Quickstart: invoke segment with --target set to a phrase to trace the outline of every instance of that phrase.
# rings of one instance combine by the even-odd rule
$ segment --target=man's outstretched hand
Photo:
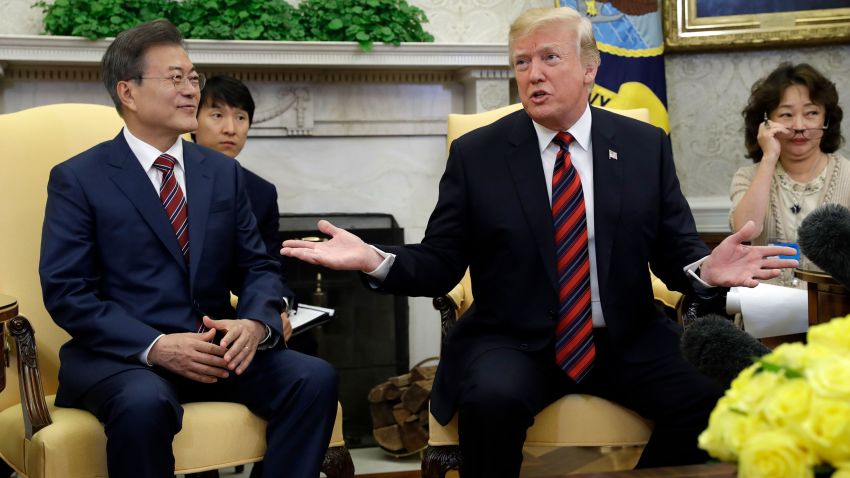
[[[700,279],[713,286],[730,287],[736,286],[755,287],[760,281],[780,276],[782,268],[793,268],[798,266],[798,261],[791,259],[780,259],[777,255],[792,256],[798,253],[795,249],[783,246],[750,246],[742,243],[752,239],[756,228],[753,221],[748,221],[739,231],[729,236],[718,245],[700,267]]]
[[[282,243],[281,255],[298,259],[308,263],[318,265],[337,270],[353,270],[365,272],[374,271],[383,261],[381,255],[355,235],[343,229],[337,227],[325,220],[319,220],[318,225],[319,231],[331,237],[329,241],[317,242],[298,240],[287,240]]]

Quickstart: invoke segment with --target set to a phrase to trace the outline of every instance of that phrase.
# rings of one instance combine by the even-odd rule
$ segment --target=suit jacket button
[[[547,312],[549,313],[547,314],[551,317],[549,318],[555,319],[556,317],[556,312],[552,310],[551,310]]]

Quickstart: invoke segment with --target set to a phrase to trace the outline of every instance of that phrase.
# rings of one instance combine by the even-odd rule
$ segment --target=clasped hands
[[[240,376],[247,368],[255,356],[259,343],[266,337],[266,328],[262,322],[249,319],[225,320],[216,320],[204,315],[202,319],[206,331],[201,333],[182,333],[166,334],[156,341],[148,355],[148,360],[152,365],[161,367],[189,379],[204,383],[214,383],[221,379],[225,379],[233,372]],[[288,316],[284,313],[280,315],[284,323],[284,330],[291,332],[291,327],[287,328]],[[224,334],[218,345],[212,341],[219,331]],[[290,335],[285,333],[285,341]]]

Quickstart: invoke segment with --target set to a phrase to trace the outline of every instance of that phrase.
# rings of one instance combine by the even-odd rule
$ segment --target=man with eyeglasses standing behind
[[[61,365],[56,405],[90,410],[105,425],[108,471],[114,477],[165,477],[174,475],[173,436],[181,429],[182,403],[209,400],[243,403],[268,421],[265,476],[317,477],[336,413],[337,381],[333,367],[319,359],[287,350],[281,337],[281,286],[278,263],[267,254],[251,211],[240,165],[227,156],[182,140],[179,135],[197,129],[196,111],[204,78],[196,72],[186,52],[178,29],[163,19],[136,26],[118,35],[104,54],[101,66],[104,83],[126,125],[116,137],[54,167],[49,178],[40,267],[45,306],[53,318],[72,337],[60,350]],[[230,291],[240,297],[237,311],[230,308]]]

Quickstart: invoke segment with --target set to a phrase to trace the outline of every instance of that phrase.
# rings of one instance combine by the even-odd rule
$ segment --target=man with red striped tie
[[[329,267],[363,271],[377,290],[398,294],[436,296],[447,293],[470,267],[474,304],[444,340],[441,360],[432,392],[431,412],[444,425],[457,413],[463,478],[519,477],[525,433],[538,411],[565,394],[579,392],[600,396],[625,406],[654,421],[654,432],[638,464],[643,467],[697,463],[708,457],[697,449],[697,436],[707,425],[708,414],[723,391],[685,362],[680,353],[677,326],[654,307],[648,265],[671,288],[688,293],[714,294],[714,286],[755,285],[797,262],[766,258],[786,251],[782,248],[756,248],[741,245],[753,231],[752,223],[727,239],[711,253],[699,238],[687,202],[680,191],[668,137],[659,128],[590,106],[587,99],[600,62],[589,19],[568,8],[525,11],[510,29],[509,52],[523,109],[454,140],[440,185],[438,200],[421,243],[379,250],[327,222],[319,222],[319,229],[333,238],[323,243],[284,241],[282,254]]]
[[[278,261],[269,256],[255,224],[239,163],[221,153],[182,140],[180,135],[197,129],[196,113],[204,77],[195,71],[176,27],[164,19],[138,25],[118,35],[105,52],[101,66],[104,83],[126,125],[116,137],[55,166],[50,175],[39,266],[45,304],[52,317],[72,337],[61,349],[57,405],[89,410],[105,425],[108,473],[114,477],[165,477],[174,475],[173,437],[181,428],[182,402],[211,400],[243,403],[268,421],[265,476],[314,478],[318,475],[336,415],[337,383],[335,370],[324,361],[286,349],[280,319],[283,292]],[[230,306],[230,292],[240,296],[236,311]]]

